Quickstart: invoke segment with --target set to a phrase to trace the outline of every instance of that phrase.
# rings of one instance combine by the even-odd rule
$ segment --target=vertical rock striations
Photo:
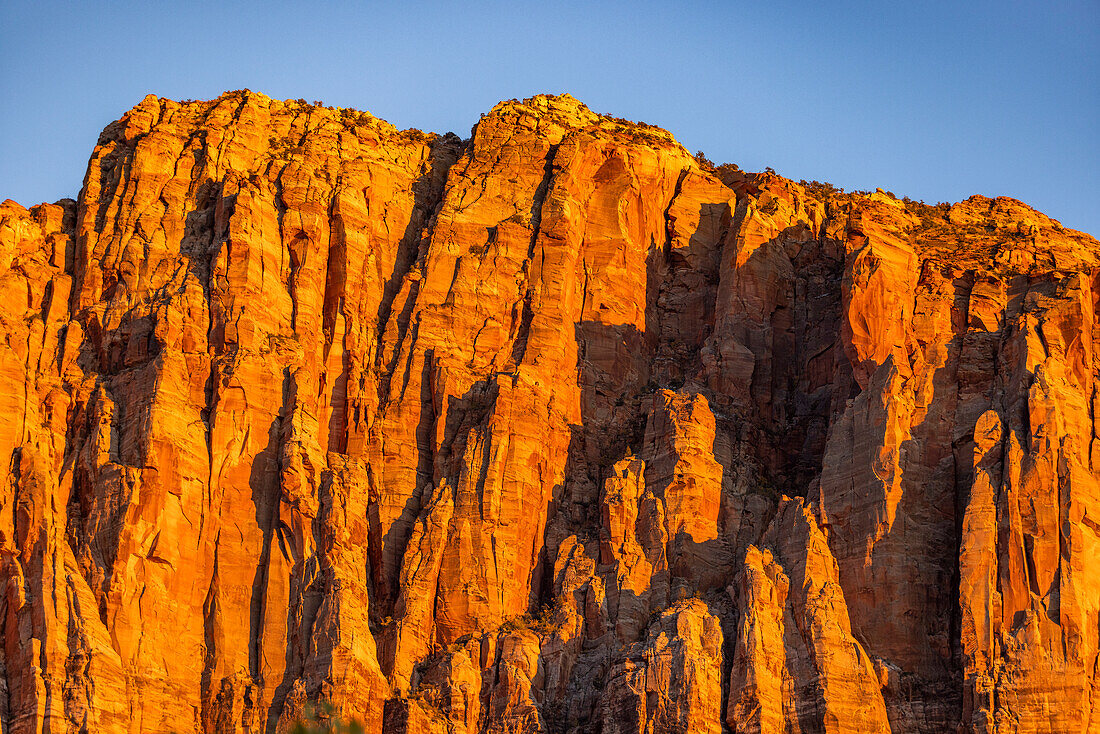
[[[1100,243],[1008,198],[934,206],[700,164],[664,130],[595,114],[568,95],[500,103],[477,123],[469,140],[400,130],[367,114],[232,92],[208,103],[146,99],[100,135],[79,200],[26,208],[0,204],[0,453],[5,469],[0,484],[0,722],[5,732],[285,732],[318,701],[378,732],[502,733],[601,732],[1089,732],[1100,723],[1100,571],[1100,399],[1096,395]]]

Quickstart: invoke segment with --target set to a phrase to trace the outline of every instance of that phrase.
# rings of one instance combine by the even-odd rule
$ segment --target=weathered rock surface
[[[78,202],[0,207],[0,583],[0,724],[5,732],[284,732],[318,701],[375,732],[507,733],[594,732],[1100,732],[1100,396],[1099,387],[1100,243],[1008,198],[933,206],[701,164],[663,130],[595,114],[568,95],[499,103],[465,139],[399,130],[369,115],[234,92],[207,103],[146,99],[100,136]]]
[[[811,511],[799,500],[784,499],[762,542],[765,551],[751,545],[746,551],[743,571],[730,594],[741,603],[738,642],[731,675],[727,722],[733,730],[751,732],[789,731],[890,732],[880,684],[871,659],[852,634],[848,610],[838,579],[838,566]]]

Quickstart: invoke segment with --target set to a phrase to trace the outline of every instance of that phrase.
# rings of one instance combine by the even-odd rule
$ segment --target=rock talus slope
[[[977,198],[939,207],[700,163],[663,130],[593,113],[568,95],[501,103],[479,120],[469,140],[398,129],[368,114],[232,92],[208,103],[147,98],[99,137],[78,202],[0,207],[0,583],[0,723],[5,734],[56,732],[285,732],[318,701],[374,731],[462,734],[805,732],[1100,732],[1100,355],[1100,244],[1013,200]]]

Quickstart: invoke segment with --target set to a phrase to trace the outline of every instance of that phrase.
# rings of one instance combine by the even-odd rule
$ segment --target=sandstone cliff
[[[147,98],[99,137],[78,202],[0,207],[0,458],[0,721],[4,732],[285,732],[312,703],[326,701],[373,732],[521,733],[548,732],[1100,732],[1100,363],[1100,243],[1006,197],[934,206],[700,164],[664,130],[595,114],[567,95],[501,103],[479,120],[469,140],[399,130],[369,115],[234,92],[207,103]]]

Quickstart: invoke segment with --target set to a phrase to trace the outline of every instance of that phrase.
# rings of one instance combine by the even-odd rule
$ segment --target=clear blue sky
[[[376,2],[20,2],[0,0],[0,197],[31,204],[77,194],[98,132],[149,93],[175,98],[211,98],[226,90],[248,88],[270,95],[367,110],[400,126],[467,135],[472,124],[498,100],[547,92],[570,92],[595,110],[667,127],[688,149],[756,171],[769,165],[787,177],[826,180],[848,189],[882,188],[930,202],[959,200],[973,193],[1016,196],[1072,227],[1100,236],[1100,7],[1097,0],[1013,2],[918,1],[830,2],[519,2],[480,3]]]

